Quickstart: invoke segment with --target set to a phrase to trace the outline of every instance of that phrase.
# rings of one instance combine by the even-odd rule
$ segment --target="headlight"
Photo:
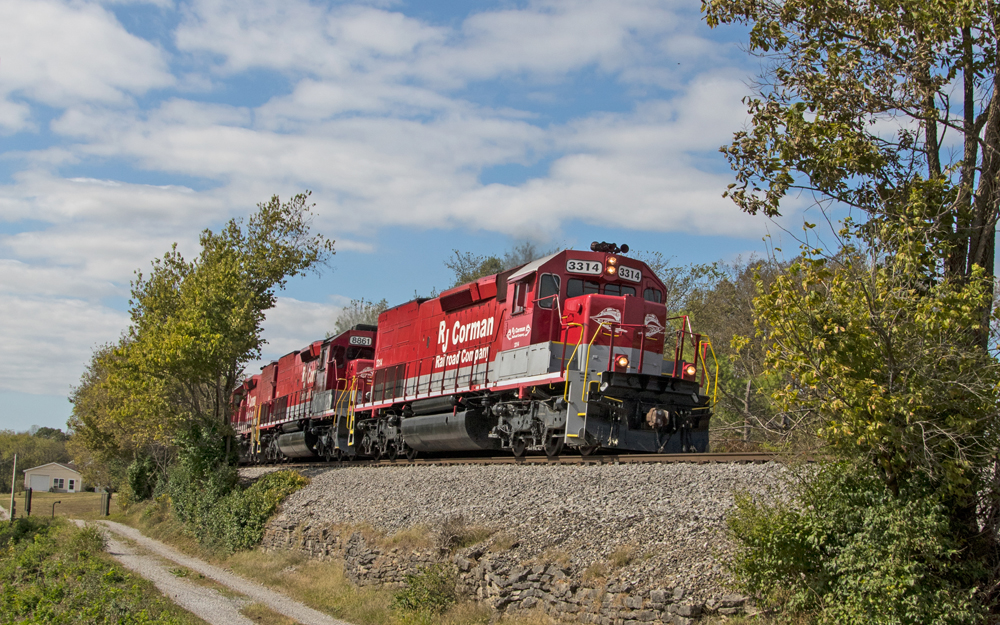
[[[617,366],[621,368],[627,368],[629,363],[628,357],[624,355],[617,356],[616,362]]]
[[[617,262],[617,258],[613,256],[609,256],[611,257],[608,257],[607,262],[611,265],[615,265]]]
[[[696,367],[692,364],[690,364],[685,367],[684,371],[685,375],[690,376],[694,376],[696,372]]]
[[[617,270],[615,266],[613,265],[609,265],[606,270],[606,273],[610,275],[615,275]]]

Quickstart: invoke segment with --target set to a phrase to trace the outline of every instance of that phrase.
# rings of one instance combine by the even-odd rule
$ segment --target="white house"
[[[24,470],[24,489],[30,488],[36,492],[62,492],[69,493],[82,491],[84,487],[81,474],[74,465],[55,462],[51,462],[46,464]]]

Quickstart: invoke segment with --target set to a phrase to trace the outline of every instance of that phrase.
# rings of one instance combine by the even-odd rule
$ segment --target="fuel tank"
[[[497,423],[497,419],[478,411],[459,411],[403,418],[401,424],[401,434],[407,445],[416,451],[465,451],[499,449],[499,441],[488,437],[489,432]]]
[[[305,458],[317,456],[315,450],[318,437],[310,431],[298,431],[298,432],[282,434],[278,437],[277,442],[280,451],[286,456],[292,458]]]

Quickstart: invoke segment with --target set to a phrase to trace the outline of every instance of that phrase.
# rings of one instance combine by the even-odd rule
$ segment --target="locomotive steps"
[[[372,471],[359,466],[308,469],[313,483],[289,498],[266,529],[264,548],[300,550],[316,558],[343,559],[348,576],[359,584],[399,584],[406,575],[435,563],[445,563],[455,571],[462,591],[502,611],[541,608],[554,615],[578,621],[610,624],[632,622],[691,623],[697,616],[740,612],[744,599],[733,595],[720,563],[731,550],[724,537],[724,520],[737,492],[766,497],[778,495],[787,469],[778,463],[752,464],[470,464],[441,466],[440,459],[433,465],[404,465]],[[377,537],[405,534],[437,537],[418,549],[401,548]],[[476,543],[457,550],[451,539],[463,526]],[[274,469],[244,468],[246,478]]]

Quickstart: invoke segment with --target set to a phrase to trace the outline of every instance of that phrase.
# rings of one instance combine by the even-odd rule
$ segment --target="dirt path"
[[[133,528],[110,521],[99,521],[101,525],[109,530],[134,542],[144,549],[198,573],[250,599],[244,602],[227,598],[216,591],[204,588],[176,577],[152,557],[126,553],[130,548],[113,539],[109,539],[109,551],[127,567],[157,584],[162,591],[178,604],[212,624],[227,625],[231,623],[252,624],[250,620],[238,612],[240,606],[253,602],[264,604],[272,610],[293,619],[302,625],[352,625],[346,622],[336,619],[255,582],[250,581],[196,558],[185,555],[158,541],[148,538]],[[208,618],[183,601],[190,601],[196,607],[201,600],[214,606],[212,610],[236,610],[232,612],[212,612]],[[162,575],[169,579],[164,579],[177,585],[179,596],[160,587],[160,583],[154,576]],[[209,593],[214,593],[219,600],[209,599]],[[144,568],[133,568],[128,562],[134,563]],[[221,604],[226,603],[229,609]]]
[[[159,558],[138,554],[128,545],[109,536],[106,550],[124,566],[139,575],[153,582],[157,589],[177,605],[213,625],[221,625],[231,623],[235,625],[254,625],[254,622],[241,613],[240,609],[251,603],[248,599],[227,597],[213,589],[199,586],[192,582],[176,576],[166,568]]]

